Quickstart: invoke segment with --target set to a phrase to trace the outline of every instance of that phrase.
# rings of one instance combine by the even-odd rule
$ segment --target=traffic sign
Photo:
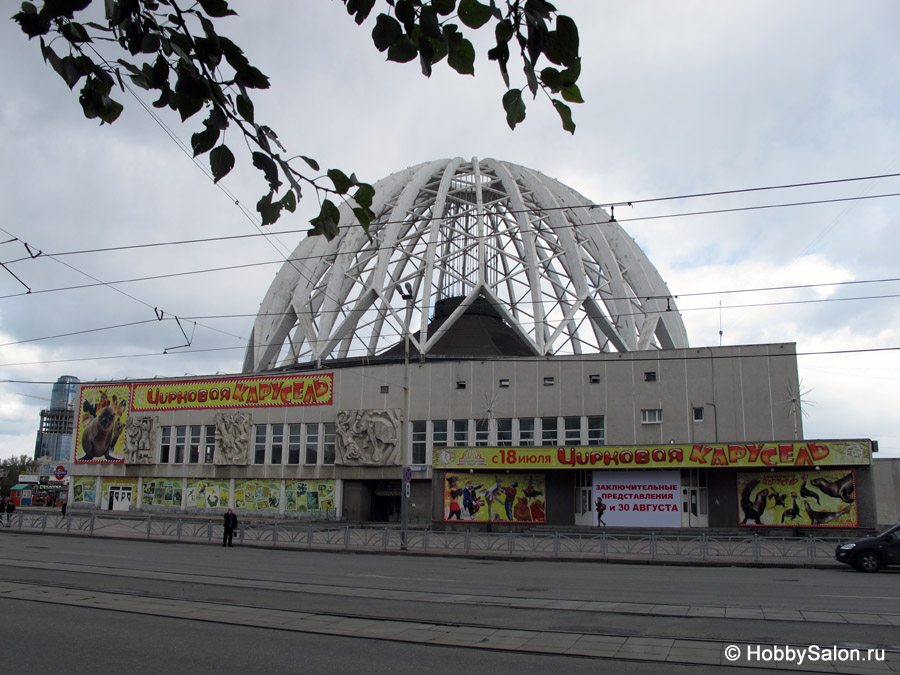
[[[411,481],[412,476],[412,472],[411,467],[408,466],[404,468],[404,481],[408,483],[409,482]]]
[[[67,470],[65,466],[60,465],[55,468],[54,475],[58,480],[62,480],[67,474]]]

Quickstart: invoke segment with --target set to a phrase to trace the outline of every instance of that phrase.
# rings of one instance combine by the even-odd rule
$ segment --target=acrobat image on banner
[[[680,471],[594,471],[592,496],[594,525],[613,527],[681,527]]]

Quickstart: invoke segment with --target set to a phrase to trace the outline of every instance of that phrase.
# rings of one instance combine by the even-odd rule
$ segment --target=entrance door
[[[579,469],[575,473],[575,525],[584,526],[590,526],[594,525],[594,514],[592,502],[592,492],[593,470]]]
[[[133,493],[133,488],[125,486],[112,486],[109,491],[109,510],[128,511],[131,504]]]
[[[706,469],[691,468],[682,470],[681,480],[682,484],[682,500],[683,504],[682,517],[682,527],[708,527],[708,502]]]

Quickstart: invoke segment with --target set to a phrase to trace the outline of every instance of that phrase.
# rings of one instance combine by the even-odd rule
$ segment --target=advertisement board
[[[546,490],[544,473],[505,473],[501,475],[475,474],[463,473],[449,473],[445,475],[443,521],[545,523],[546,519]]]
[[[855,470],[840,470],[757,472],[740,472],[737,477],[738,509],[738,525],[748,527],[764,526],[769,527],[858,527],[858,515],[856,501],[856,483]]]
[[[74,455],[76,463],[124,463],[124,431],[128,416],[130,396],[130,386],[84,385],[81,390],[81,395],[76,413],[77,424]]]
[[[167,382],[134,383],[133,388],[133,410],[138,411],[181,410],[331,405],[333,397],[333,374],[327,374],[195,380],[186,380]]]
[[[796,442],[775,442],[640,446],[561,447],[464,447],[434,448],[432,465],[435,470],[577,469],[626,469],[735,468],[752,468],[820,466],[867,465],[871,462],[871,441],[863,440],[823,440]]]
[[[592,496],[594,508],[593,524],[610,527],[681,527],[681,497],[680,470],[668,471],[594,471]]]

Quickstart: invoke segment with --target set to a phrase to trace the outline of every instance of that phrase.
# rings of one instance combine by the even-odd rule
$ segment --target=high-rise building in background
[[[50,408],[41,411],[41,422],[37,437],[35,453],[35,459],[53,462],[67,461],[71,458],[72,442],[72,434],[74,426],[75,414],[73,408],[77,390],[78,378],[66,375],[59,378],[52,388]]]

